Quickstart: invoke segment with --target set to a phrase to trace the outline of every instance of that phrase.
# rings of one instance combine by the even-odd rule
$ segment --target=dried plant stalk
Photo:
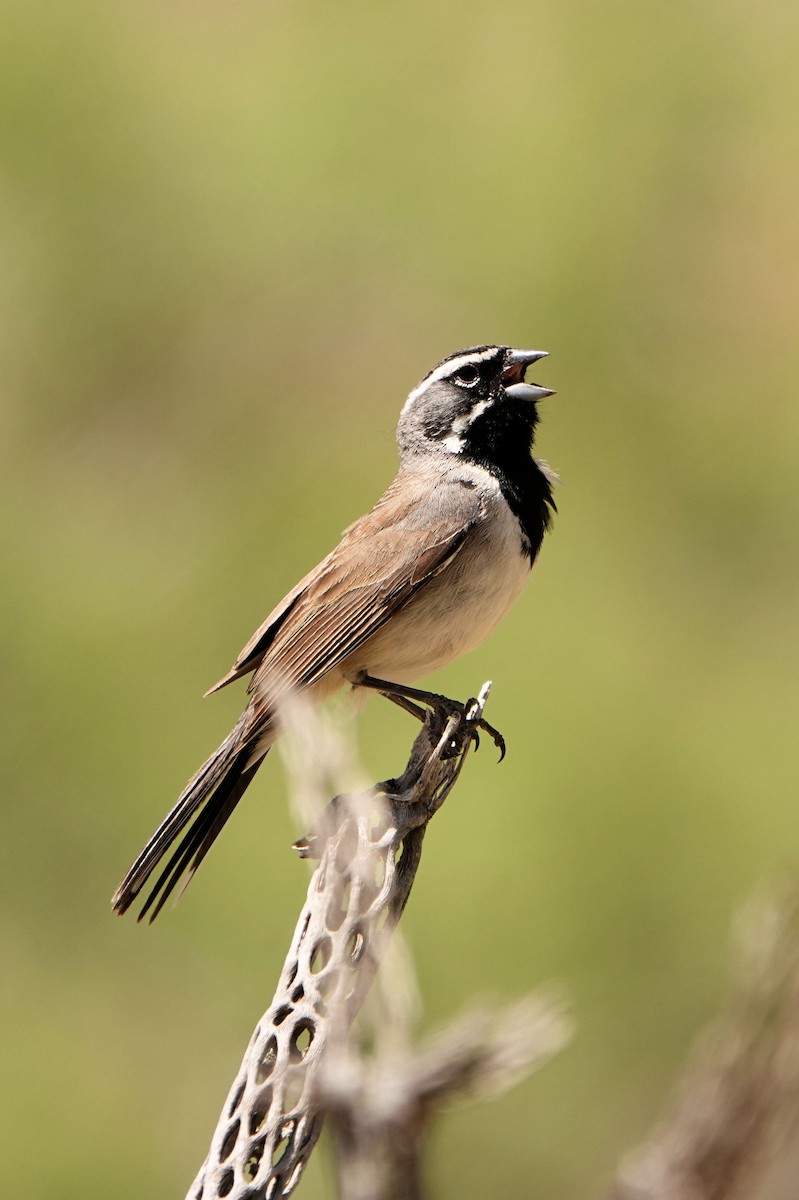
[[[376,1045],[370,1054],[361,1054],[350,1039],[332,1044],[316,1083],[332,1126],[341,1200],[420,1200],[422,1150],[430,1122],[449,1100],[501,1093],[542,1065],[568,1042],[571,1030],[558,997],[541,991],[505,1008],[469,1014],[416,1048],[395,1021],[386,1020],[388,1006],[383,995],[374,1029]]]
[[[738,922],[734,968],[735,989],[727,1012],[716,1019],[697,1042],[670,1112],[645,1143],[624,1165],[612,1194],[616,1200],[750,1200],[785,1159],[789,1134],[795,1130],[799,1111],[799,895],[794,890],[780,898],[763,899],[752,903]],[[790,1188],[775,1194],[795,1196],[795,1177]]]
[[[371,984],[389,938],[405,907],[418,868],[426,826],[455,784],[469,748],[475,740],[490,685],[485,685],[479,697],[460,710],[431,710],[426,717],[402,776],[356,796],[335,798],[311,835],[296,844],[303,856],[319,858],[272,1004],[257,1026],[217,1124],[208,1157],[187,1195],[187,1200],[267,1200],[291,1195],[322,1130],[324,1091],[316,1083],[329,1043],[342,1044]]]

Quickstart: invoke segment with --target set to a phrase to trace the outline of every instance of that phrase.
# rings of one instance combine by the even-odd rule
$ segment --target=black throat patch
[[[510,400],[493,405],[477,418],[465,433],[462,455],[490,472],[497,481],[504,498],[519,522],[522,544],[522,553],[528,556],[532,565],[540,549],[544,535],[551,523],[552,515],[556,510],[550,479],[530,452],[538,419],[535,405],[529,402]]]

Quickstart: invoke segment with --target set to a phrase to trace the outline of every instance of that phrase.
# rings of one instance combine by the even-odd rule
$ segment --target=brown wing
[[[482,513],[475,491],[453,481],[441,480],[431,486],[430,480],[406,475],[397,477],[373,510],[347,530],[337,548],[292,592],[248,643],[229,675],[217,686],[258,667],[249,689],[269,694],[274,688],[310,686],[361,645],[458,554]]]
[[[207,697],[230,683],[252,672],[257,668],[274,639],[281,626],[290,613],[315,574],[321,568],[317,567],[295,586],[272,612],[254,633],[239,653],[231,669],[203,694]]]

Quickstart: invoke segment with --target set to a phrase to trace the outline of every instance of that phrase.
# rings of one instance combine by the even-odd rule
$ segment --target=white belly
[[[341,672],[351,679],[358,670],[395,682],[408,683],[443,666],[480,644],[493,630],[520,594],[530,573],[530,559],[523,553],[519,523],[497,489],[486,502],[486,516],[450,565],[423,587],[415,597],[342,665]]]

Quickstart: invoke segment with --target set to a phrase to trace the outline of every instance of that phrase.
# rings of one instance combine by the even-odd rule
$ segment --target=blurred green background
[[[418,965],[428,1027],[480,997],[507,999],[554,978],[570,989],[580,1029],[576,1042],[540,1075],[493,1105],[455,1110],[437,1126],[429,1157],[432,1196],[600,1196],[618,1161],[657,1117],[693,1034],[722,998],[729,917],[760,880],[799,860],[797,793],[799,526],[797,369],[799,8],[785,0],[524,3],[184,0],[6,5],[0,67],[3,158],[0,219],[3,751],[2,961],[5,1191],[35,1198],[182,1196],[203,1157],[219,1107],[282,961],[308,876],[287,848],[294,835],[280,760],[271,760],[180,905],[149,929],[111,917],[108,899],[133,855],[239,712],[243,691],[199,699],[272,605],[378,495],[395,470],[394,423],[404,395],[445,352],[483,340],[544,347],[552,353],[538,377],[560,393],[546,405],[539,450],[561,473],[560,514],[526,595],[490,643],[434,680],[452,695],[495,679],[489,715],[509,739],[507,762],[481,752],[431,830],[405,926]],[[404,714],[373,700],[358,723],[368,770],[381,777],[402,763],[411,732]],[[307,1200],[332,1195],[329,1161],[321,1150],[301,1188]]]

